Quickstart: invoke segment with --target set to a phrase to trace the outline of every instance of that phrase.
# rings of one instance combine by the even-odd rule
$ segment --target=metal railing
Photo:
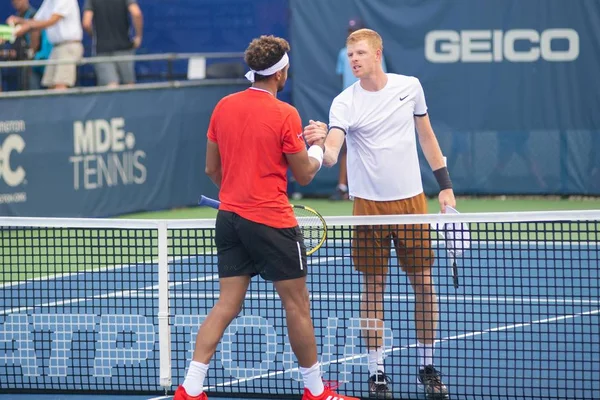
[[[17,90],[0,92],[0,97],[12,97],[35,96],[53,94],[102,92],[107,91],[137,90],[173,87],[223,84],[247,82],[243,77],[231,78],[216,78],[207,76],[208,79],[187,80],[187,75],[175,72],[175,64],[180,61],[190,60],[194,58],[203,58],[207,60],[231,60],[238,59],[242,62],[245,53],[237,52],[222,53],[213,52],[211,53],[172,53],[127,55],[103,57],[86,57],[75,60],[48,60],[14,61],[0,61],[0,73],[4,69],[16,68],[21,69],[39,66],[70,64],[76,64],[78,68],[87,65],[91,65],[109,62],[121,62],[125,61],[144,62],[153,62],[162,61],[167,63],[164,73],[156,74],[138,74],[138,83],[132,86],[105,87],[80,85],[82,79],[92,80],[90,76],[83,75],[81,70],[78,71],[76,84],[73,88],[56,92],[44,89],[38,90],[28,90],[21,88]],[[139,82],[145,79],[150,80],[154,78],[160,82],[144,83]],[[207,62],[207,70],[210,63]]]
[[[86,57],[75,60],[48,60],[14,61],[0,61],[0,73],[2,69],[19,68],[26,68],[40,66],[71,64],[75,63],[78,67],[102,63],[131,61],[138,62],[153,62],[162,61],[168,63],[163,77],[164,82],[138,83],[132,86],[103,87],[99,86],[80,86],[81,73],[78,73],[78,81],[75,87],[60,91],[48,91],[47,89],[35,90],[0,91],[0,97],[21,97],[73,93],[89,93],[134,90],[141,90],[193,86],[203,86],[229,84],[245,84],[249,82],[242,77],[236,78],[219,78],[188,80],[175,73],[174,66],[176,62],[188,60],[195,58],[203,58],[207,60],[229,60],[238,59],[243,62],[244,52],[208,52],[206,53],[168,53],[154,54]]]
[[[0,61],[0,69],[4,68],[27,67],[67,64],[77,64],[78,66],[110,62],[134,61],[138,62],[147,61],[167,61],[169,64],[179,60],[188,60],[194,58],[217,59],[223,59],[244,58],[244,52],[213,52],[211,53],[164,53],[156,54],[134,55],[113,56],[103,57],[88,57],[75,60],[54,60],[22,61]]]

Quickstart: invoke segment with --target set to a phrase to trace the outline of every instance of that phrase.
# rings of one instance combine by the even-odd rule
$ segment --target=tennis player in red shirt
[[[299,185],[309,184],[323,163],[323,142],[313,144],[307,151],[300,116],[294,107],[276,98],[277,93],[283,89],[287,79],[290,46],[286,40],[272,36],[262,36],[251,42],[245,53],[245,61],[251,69],[246,76],[253,84],[249,89],[225,97],[215,107],[208,130],[206,173],[220,189],[220,206],[216,221],[215,241],[217,248],[221,296],[201,326],[197,335],[195,351],[184,382],[175,393],[174,400],[207,400],[203,385],[209,362],[226,328],[240,312],[251,278],[257,275],[273,283],[285,310],[290,343],[299,363],[305,386],[303,400],[359,400],[354,398],[340,395],[324,387],[310,312],[309,295],[306,283],[306,251],[301,233],[287,197],[287,172],[288,166]]]

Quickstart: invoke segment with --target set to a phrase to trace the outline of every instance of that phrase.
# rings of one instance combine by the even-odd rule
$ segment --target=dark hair
[[[271,35],[268,36],[264,35],[259,38],[253,40],[249,45],[245,52],[245,63],[253,70],[258,71],[266,69],[274,65],[290,50],[290,46],[287,40]],[[269,77],[266,76],[255,74],[255,81],[260,81]]]

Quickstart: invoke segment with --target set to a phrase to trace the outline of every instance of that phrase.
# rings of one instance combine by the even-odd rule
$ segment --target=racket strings
[[[303,208],[294,207],[294,212],[300,229],[303,236],[307,252],[309,252],[319,246],[325,234],[325,227],[321,219],[311,211]]]

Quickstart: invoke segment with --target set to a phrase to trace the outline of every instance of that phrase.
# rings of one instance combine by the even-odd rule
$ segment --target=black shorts
[[[277,281],[301,278],[307,276],[306,259],[306,250],[300,229],[296,227],[292,228],[275,228],[248,220],[234,213],[226,211],[219,211],[216,220],[216,229],[215,242],[217,247],[218,261],[218,272],[220,278],[240,276],[252,276],[259,275],[264,279],[270,281]]]

